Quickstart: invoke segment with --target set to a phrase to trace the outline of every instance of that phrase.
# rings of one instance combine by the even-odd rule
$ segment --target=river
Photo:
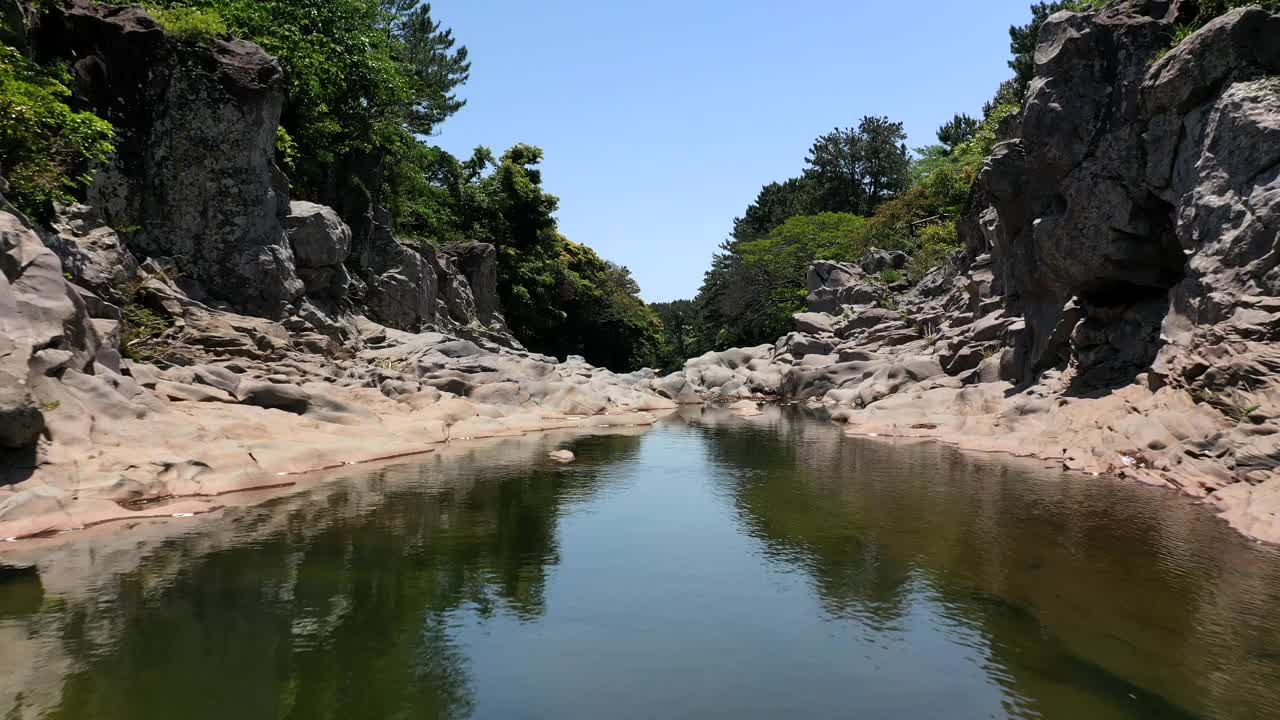
[[[594,436],[544,435],[485,443],[389,465],[354,468],[298,493],[207,517],[88,532],[57,546],[39,580],[13,580],[0,586],[0,718],[219,720],[413,718],[1280,718],[1280,552],[1241,538],[1187,497],[1130,483],[1063,473],[1037,462],[966,453],[935,444],[846,438],[838,427],[792,408],[772,408],[756,419],[690,409],[649,429]],[[574,464],[551,464],[544,453],[562,445],[578,454]]]

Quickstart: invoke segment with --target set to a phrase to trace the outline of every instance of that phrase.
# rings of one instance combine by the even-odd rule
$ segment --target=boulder
[[[297,414],[303,414],[310,408],[311,396],[309,392],[295,385],[278,383],[246,381],[240,383],[238,387],[237,398],[240,403],[271,409],[278,409]]]
[[[795,314],[793,318],[797,332],[813,335],[832,333],[835,319],[826,313],[808,312]]]
[[[154,386],[155,394],[173,401],[206,402],[217,402],[234,403],[238,401],[228,393],[214,387],[172,382],[167,380],[161,380]]]
[[[903,251],[887,251],[872,247],[858,262],[858,266],[866,273],[870,275],[877,275],[887,270],[902,270],[911,258]]]
[[[67,206],[58,206],[49,227],[41,230],[42,239],[61,259],[63,270],[75,284],[102,298],[118,305],[125,301],[121,291],[125,285],[137,277],[138,263],[114,229],[109,227],[94,208],[80,203]],[[102,316],[91,308],[91,314],[95,317]]]
[[[351,247],[351,230],[331,208],[310,202],[292,201],[284,223],[297,265],[297,271],[308,295],[320,301],[340,301],[346,296],[350,283],[350,278],[344,264]]]
[[[495,246],[488,243],[448,243],[441,247],[440,252],[443,256],[448,257],[464,278],[473,300],[477,318],[485,325],[501,325],[505,331],[505,322],[501,319],[497,282],[497,255]]]
[[[60,259],[47,248],[21,216],[0,210],[0,447],[24,447],[34,442],[46,426],[43,412],[56,409],[61,400],[49,393],[57,388],[48,381],[70,370],[91,371],[100,349],[99,339],[78,289],[65,279]]]
[[[410,332],[417,331],[435,322],[437,314],[438,283],[434,250],[429,244],[423,243],[413,247],[403,245],[392,236],[390,227],[391,217],[384,209],[375,213],[374,228],[369,240],[352,259],[358,266],[366,287],[364,302],[371,316],[389,327]]]
[[[698,404],[703,401],[696,389],[687,379],[684,372],[677,372],[669,375],[653,379],[650,383],[651,388],[660,396],[674,401],[679,404]]]
[[[326,206],[304,201],[292,201],[289,205],[289,212],[284,222],[298,267],[315,268],[342,264],[345,260],[351,245],[351,230],[332,209]]]
[[[812,292],[823,287],[835,289],[861,283],[864,279],[864,273],[860,267],[850,264],[821,260],[811,263],[806,275],[806,286],[808,291]]]
[[[437,253],[437,276],[439,284],[439,292],[444,304],[444,310],[447,317],[456,323],[463,325],[478,322],[479,314],[471,287],[451,257]]]

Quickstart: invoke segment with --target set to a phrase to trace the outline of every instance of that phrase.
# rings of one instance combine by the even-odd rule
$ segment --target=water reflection
[[[66,541],[47,552],[40,583],[0,585],[0,718],[185,718],[710,717],[803,717],[1248,718],[1280,715],[1280,557],[1271,549],[1248,545],[1187,500],[1142,487],[1059,474],[1032,463],[966,454],[935,445],[852,440],[796,409],[745,420],[714,412],[689,412],[649,432],[572,439],[578,463],[558,467],[544,454],[566,438],[546,435],[457,449],[415,463],[358,472],[280,500],[184,526],[168,522]]]
[[[56,707],[40,707],[19,689],[7,718],[229,718],[330,718],[463,717],[474,705],[465,655],[450,638],[449,611],[464,607],[483,619],[505,612],[529,622],[543,613],[547,567],[557,561],[556,519],[567,504],[587,501],[598,487],[598,468],[634,456],[641,440],[624,435],[585,452],[571,469],[530,461],[543,453],[542,443],[490,460],[484,450],[374,472],[358,481],[337,482],[309,495],[242,511],[208,528],[162,542],[136,569],[114,575],[72,603],[50,602],[27,620],[29,635],[56,626],[58,644],[75,663],[66,675]],[[10,651],[3,662],[23,662]]]
[[[713,461],[735,470],[722,474],[744,525],[776,562],[803,564],[827,613],[889,628],[900,627],[911,606],[925,597],[958,626],[978,628],[991,655],[986,667],[1021,713],[1051,717],[1259,717],[1280,712],[1280,622],[1263,608],[1280,604],[1280,558],[1272,548],[1251,547],[1192,501],[1160,490],[1054,472],[1036,462],[964,453],[937,444],[859,439],[832,442],[828,431],[796,412],[771,414],[744,427],[714,422],[705,424],[715,440],[705,445]]]

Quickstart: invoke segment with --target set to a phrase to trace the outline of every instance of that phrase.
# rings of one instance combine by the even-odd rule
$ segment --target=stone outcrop
[[[979,178],[998,220],[997,263],[1011,311],[1026,317],[1026,332],[1017,344],[1019,370],[1026,374],[1072,362],[1082,388],[1121,386],[1154,363],[1161,376],[1177,385],[1184,374],[1178,359],[1195,357],[1200,345],[1219,346],[1224,339],[1195,338],[1196,328],[1225,330],[1238,310],[1250,313],[1257,298],[1276,294],[1266,280],[1280,216],[1276,194],[1280,108],[1275,76],[1280,70],[1276,44],[1280,18],[1257,8],[1238,10],[1218,18],[1158,59],[1174,27],[1195,9],[1190,4],[1134,0],[1097,13],[1060,13],[1045,23],[1037,53],[1037,72],[1022,115],[1020,137],[999,145]],[[1272,339],[1247,320],[1255,340]]]
[[[431,244],[403,244],[393,236],[386,210],[341,203],[361,220],[355,233],[335,210],[312,202],[290,201],[289,181],[274,163],[274,143],[284,95],[283,75],[278,62],[253,43],[223,39],[191,44],[168,35],[141,7],[100,5],[90,0],[75,0],[45,13],[36,25],[33,44],[39,55],[72,63],[76,100],[112,122],[118,132],[117,153],[88,190],[88,205],[71,206],[45,236],[75,277],[100,296],[118,301],[118,287],[137,260],[157,259],[190,298],[321,334],[343,344],[357,340],[352,315],[364,313],[402,331],[446,330],[514,344],[497,305],[495,252],[491,245],[455,246],[447,259],[438,258]],[[123,264],[94,268],[89,258],[109,261],[114,257],[103,244],[117,244]]]
[[[567,363],[496,343],[431,332],[407,333],[357,317],[358,342],[345,343],[280,322],[231,312],[189,297],[158,262],[141,263],[131,301],[162,319],[167,330],[128,351],[147,350],[147,358],[103,363],[103,345],[84,297],[105,302],[64,278],[62,263],[20,216],[7,208],[0,215],[0,461],[0,538],[20,537],[147,515],[148,502],[190,496],[168,512],[203,512],[218,506],[212,495],[291,482],[286,476],[326,467],[424,452],[450,440],[519,435],[533,431],[649,424],[676,404],[651,390],[652,371],[619,375],[572,357]],[[307,264],[322,266],[339,254],[324,239],[344,236],[325,211],[298,207],[294,237]]]
[[[440,250],[441,255],[449,259],[465,279],[472,297],[476,317],[483,325],[504,325],[500,310],[497,277],[497,257],[496,248],[488,243],[455,243],[445,244]]]
[[[60,259],[47,249],[25,219],[0,199],[0,464],[7,465],[6,471],[20,475],[32,469],[31,455],[13,449],[32,448],[43,433],[57,434],[62,425],[46,418],[61,411],[60,418],[75,411],[72,405],[62,409],[61,382],[76,375],[93,372],[100,343],[79,288],[65,279]]]
[[[46,245],[61,259],[64,270],[74,283],[104,299],[117,304],[122,302],[121,290],[137,276],[138,263],[116,231],[107,225],[95,208],[81,204],[75,204],[67,207],[58,207],[49,228],[36,228]]]
[[[1280,542],[1280,281],[1280,15],[1252,7],[1229,12],[1168,50],[1173,30],[1196,13],[1195,3],[1163,0],[1124,0],[1099,11],[1057,13],[1045,23],[1025,107],[1004,125],[959,225],[965,250],[904,293],[876,281],[890,261],[876,253],[857,265],[817,261],[808,272],[808,312],[796,315],[796,331],[770,345],[708,354],[689,361],[679,379],[699,395],[732,399],[774,395],[824,406],[853,433],[937,438],[967,447],[1054,459],[1070,469],[1132,477],[1210,499],[1233,525],[1253,536]]]
[[[114,125],[118,133],[115,159],[100,174],[89,192],[89,203],[101,211],[110,225],[128,234],[128,246],[138,257],[173,257],[184,277],[213,297],[255,314],[282,318],[303,291],[282,222],[289,209],[288,182],[274,164],[274,139],[284,97],[283,75],[278,62],[257,46],[240,40],[214,40],[207,44],[180,42],[163,31],[141,7],[102,5],[86,0],[74,0],[64,7],[55,7],[41,19],[35,45],[41,54],[71,61],[78,99]]]
[[[351,231],[332,209],[311,202],[293,201],[284,222],[299,274],[308,296],[338,302],[346,299],[350,278],[344,265],[351,246]]]
[[[72,0],[43,9],[30,37],[31,50],[44,60],[66,60],[73,68],[75,102],[111,120],[118,132],[117,155],[97,176],[82,203],[57,208],[49,225],[36,228],[0,198],[0,538],[20,537],[142,516],[144,505],[173,498],[201,497],[290,482],[281,476],[332,466],[422,452],[453,439],[519,435],[532,431],[646,425],[677,404],[652,390],[653,372],[619,375],[572,357],[566,362],[524,351],[506,329],[497,294],[497,250],[486,243],[451,245],[439,254],[431,243],[404,244],[392,235],[388,212],[373,205],[355,232],[334,208],[290,198],[288,180],[274,164],[274,140],[284,92],[280,65],[257,46],[236,40],[182,41],[167,34],[143,9]],[[201,512],[217,506],[208,500],[175,500],[182,511]]]
[[[362,300],[371,317],[391,327],[414,332],[435,322],[438,291],[438,279],[436,275],[434,249],[425,243],[413,247],[402,244],[392,236],[389,213],[380,210],[375,215],[375,222],[370,240],[362,244],[357,255],[351,259],[359,269],[364,288]]]

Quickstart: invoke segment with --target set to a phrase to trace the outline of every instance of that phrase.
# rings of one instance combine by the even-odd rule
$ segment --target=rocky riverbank
[[[75,1],[41,9],[19,40],[25,53],[71,64],[76,102],[110,121],[118,133],[115,156],[87,189],[85,203],[57,208],[53,219],[37,224],[0,199],[0,539],[21,538],[143,516],[199,513],[219,506],[219,494],[291,483],[291,476],[324,468],[429,451],[451,440],[513,435],[546,429],[644,425],[676,404],[648,387],[654,373],[615,374],[571,356],[566,362],[524,350],[508,331],[499,306],[495,246],[485,243],[403,242],[392,234],[388,212],[355,193],[342,196],[341,209],[291,199],[289,181],[274,162],[276,130],[284,96],[280,64],[255,44],[229,39],[194,42],[170,35],[141,8]]]
[[[32,54],[71,63],[77,101],[112,122],[120,136],[116,155],[89,187],[83,204],[60,207],[49,222],[35,223],[0,201],[0,539],[28,537],[129,518],[207,512],[222,494],[290,483],[297,473],[433,450],[446,442],[554,429],[642,426],[680,405],[771,396],[819,405],[856,434],[928,437],[966,447],[1047,458],[1084,473],[1130,477],[1205,498],[1245,535],[1280,542],[1280,255],[1280,16],[1254,8],[1229,12],[1166,52],[1188,3],[1126,0],[1101,11],[1056,14],[1044,26],[1031,93],[986,162],[959,227],[967,248],[914,286],[880,283],[881,270],[903,266],[905,256],[875,252],[858,264],[818,262],[808,272],[808,311],[795,316],[796,330],[771,345],[709,353],[667,377],[647,371],[625,374],[528,352],[510,335],[498,300],[496,248],[486,243],[432,245],[395,238],[387,211],[357,194],[337,195],[330,205],[293,200],[272,148],[283,98],[280,64],[255,45],[237,40],[188,43],[166,34],[142,9],[75,0],[46,12],[25,39]],[[733,412],[750,416],[755,404],[743,401]]]
[[[712,353],[690,361],[681,376],[700,392],[732,398],[768,394],[824,406],[854,434],[929,437],[964,447],[1058,460],[1067,468],[1167,486],[1211,502],[1232,525],[1248,536],[1280,543],[1280,380],[1275,341],[1280,340],[1280,255],[1280,16],[1253,7],[1227,13],[1165,53],[1187,3],[1131,0],[1100,11],[1056,14],[1043,27],[1033,83],[1023,111],[1002,128],[1003,140],[985,164],[960,226],[967,249],[912,288],[885,287],[877,273],[906,259],[875,251],[859,264],[815,263],[808,274],[808,311],[795,316],[796,331],[770,345]]]
[[[0,212],[4,266],[11,305],[3,312],[7,393],[2,425],[7,435],[0,468],[0,538],[18,538],[151,515],[204,512],[220,506],[219,494],[293,483],[291,476],[327,468],[424,452],[450,440],[505,436],[550,429],[645,425],[676,404],[648,389],[652,373],[616,374],[571,357],[567,363],[480,338],[468,340],[438,332],[406,333],[357,316],[350,317],[351,338],[342,344],[308,330],[292,331],[284,324],[215,308],[190,298],[150,261],[136,271],[135,312],[144,307],[168,328],[144,343],[155,356],[151,362],[119,358],[121,310],[63,277],[62,263],[13,212]],[[89,232],[99,245],[118,247]]]

